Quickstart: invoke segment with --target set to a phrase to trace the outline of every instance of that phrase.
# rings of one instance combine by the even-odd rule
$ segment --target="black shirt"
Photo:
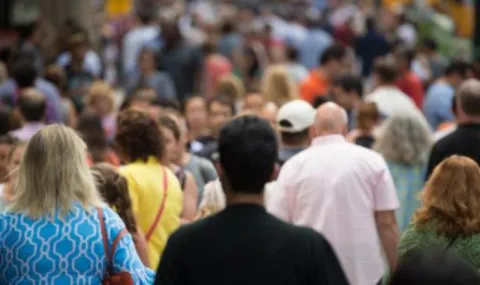
[[[480,124],[465,124],[463,125],[459,125],[456,130],[437,142],[434,146],[431,153],[427,171],[426,179],[428,179],[434,168],[446,158],[452,155],[462,155],[474,159],[478,164],[480,161]]]
[[[297,227],[283,222],[268,214],[263,207],[247,204],[231,206],[218,214],[201,221],[182,227],[171,236],[164,252],[157,275],[155,284],[168,285],[172,284],[245,285],[263,285],[328,284],[343,285],[348,283],[341,267],[329,243],[318,233],[311,229]]]

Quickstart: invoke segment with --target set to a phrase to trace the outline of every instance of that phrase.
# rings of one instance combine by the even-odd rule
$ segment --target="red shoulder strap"
[[[124,228],[119,234],[118,234],[113,243],[110,252],[108,249],[108,237],[104,219],[103,215],[103,211],[101,208],[97,208],[98,217],[99,219],[102,237],[104,245],[104,249],[108,264],[113,264],[113,259],[114,255],[117,245],[123,236],[129,232]],[[106,267],[109,268],[109,266]]]
[[[155,218],[150,228],[147,232],[145,236],[147,242],[148,242],[153,234],[154,230],[155,230],[162,215],[164,211],[165,206],[168,194],[168,180],[166,168],[164,165],[163,170],[163,179],[164,193],[162,202]]]

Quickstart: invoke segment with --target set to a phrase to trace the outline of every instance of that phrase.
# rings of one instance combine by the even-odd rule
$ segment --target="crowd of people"
[[[480,233],[480,75],[475,65],[463,58],[449,58],[441,54],[434,39],[422,38],[404,13],[381,13],[340,0],[326,14],[247,7],[224,2],[213,7],[171,5],[160,12],[138,10],[135,25],[121,36],[111,26],[102,31],[104,54],[93,48],[86,30],[73,21],[66,22],[58,54],[50,60],[30,38],[36,26],[23,27],[21,40],[12,46],[4,60],[5,74],[0,79],[0,284],[99,284],[121,280],[119,284],[326,284],[339,285],[480,284],[478,245]]]

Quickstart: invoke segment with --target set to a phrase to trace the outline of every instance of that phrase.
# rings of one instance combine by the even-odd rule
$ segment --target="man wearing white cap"
[[[310,145],[310,130],[315,118],[315,109],[310,104],[303,100],[294,100],[282,106],[277,115],[277,124],[280,131],[281,141],[281,146],[279,152],[279,163],[283,164],[289,159],[305,149]]]

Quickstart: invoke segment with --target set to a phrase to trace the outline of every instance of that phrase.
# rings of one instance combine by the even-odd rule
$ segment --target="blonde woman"
[[[227,74],[220,77],[216,86],[215,91],[215,96],[223,96],[227,98],[235,104],[236,111],[239,111],[241,108],[241,104],[243,100],[245,93],[245,88],[243,82],[237,77],[231,74]]]
[[[288,70],[285,66],[281,65],[275,65],[268,67],[262,81],[262,93],[265,99],[274,103],[280,107],[284,104],[290,101],[298,98],[298,88],[296,84],[289,74]]]
[[[95,81],[91,86],[89,90],[87,95],[86,100],[87,107],[91,109],[101,117],[102,121],[102,126],[105,132],[108,143],[112,141],[115,135],[116,127],[116,115],[115,110],[114,91],[108,83],[104,81]]]
[[[74,131],[64,126],[51,125],[38,132],[29,142],[19,168],[14,198],[7,208],[7,212],[0,216],[0,279],[2,284],[23,284],[27,283],[68,284],[74,283],[101,284],[107,270],[107,254],[104,249],[104,237],[106,237],[109,250],[116,244],[116,249],[112,256],[110,273],[129,272],[133,278],[134,284],[151,284],[153,280],[153,272],[144,266],[137,255],[131,235],[125,232],[125,225],[116,213],[103,204],[95,186],[94,179],[87,165],[85,152],[86,146]],[[102,234],[102,223],[106,233]]]

